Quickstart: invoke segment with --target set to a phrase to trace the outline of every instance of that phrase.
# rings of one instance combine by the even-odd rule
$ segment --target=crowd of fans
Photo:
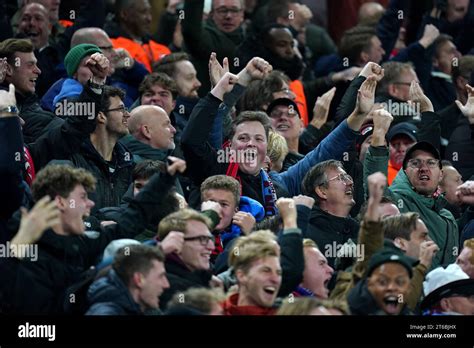
[[[218,0],[168,0],[162,12],[154,13],[149,0],[20,0],[16,3],[0,0],[0,202],[0,313],[9,314],[150,315],[474,315],[474,35],[474,0],[391,1]],[[158,28],[152,31],[152,19],[158,17]]]

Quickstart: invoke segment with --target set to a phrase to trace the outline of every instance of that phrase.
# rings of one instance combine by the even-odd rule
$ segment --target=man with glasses
[[[188,53],[194,58],[193,63],[197,72],[197,78],[202,84],[198,92],[201,96],[206,93],[211,89],[208,70],[209,58],[212,52],[216,53],[218,61],[222,61],[223,57],[228,57],[231,71],[239,71],[245,67],[246,62],[241,62],[234,60],[236,47],[243,41],[244,33],[241,26],[244,20],[244,0],[213,0],[211,10],[208,18],[204,23],[202,20],[203,16],[204,0],[185,0],[184,9],[185,17],[182,23],[182,30],[184,42]]]
[[[349,216],[349,212],[355,203],[354,198],[354,183],[350,175],[345,172],[341,162],[334,160],[327,160],[316,165],[307,173],[303,180],[302,187],[302,193],[315,199],[315,204],[311,212],[308,228],[303,233],[304,237],[311,239],[318,245],[322,253],[327,259],[329,266],[334,268],[335,261],[337,256],[337,251],[350,239],[355,242],[357,241],[359,226],[357,221]]]
[[[175,253],[167,255],[165,262],[167,277],[170,283],[170,288],[164,291],[160,299],[160,308],[164,309],[168,301],[177,293],[183,292],[192,287],[211,287],[212,274],[210,260],[211,254],[215,247],[215,242],[214,237],[211,233],[212,223],[210,219],[202,214],[191,209],[183,209],[173,213],[162,219],[158,227],[158,239],[163,240],[171,231],[182,232],[184,235],[184,242],[180,250]]]
[[[114,87],[104,86],[103,91],[102,104],[96,119],[96,129],[91,133],[90,138],[83,142],[81,146],[81,151],[70,158],[74,165],[80,167],[84,168],[92,172],[97,180],[97,188],[92,197],[96,204],[92,212],[93,214],[99,209],[106,207],[118,206],[123,196],[132,182],[132,172],[134,167],[133,156],[129,150],[117,140],[129,133],[128,126],[128,119],[130,115],[123,102],[124,96],[123,90]]]
[[[459,236],[458,225],[453,215],[445,207],[447,201],[437,188],[443,176],[441,158],[437,149],[430,143],[421,140],[409,148],[403,160],[402,167],[386,192],[397,205],[401,213],[414,212],[418,213],[428,229],[430,238],[439,246],[440,251],[436,253],[432,263],[433,268],[455,262],[456,257],[459,253]],[[389,157],[387,148],[385,144],[385,136],[392,120],[392,116],[386,111],[382,109],[373,113],[375,128],[371,145],[368,149],[364,163],[364,182],[371,173],[379,172],[386,173]]]
[[[284,137],[287,143],[289,152],[284,161],[282,171],[286,171],[290,167],[295,164],[305,156],[299,153],[299,139],[303,126],[303,122],[301,119],[297,104],[289,98],[278,98],[271,103],[266,111],[270,118],[273,130]]]

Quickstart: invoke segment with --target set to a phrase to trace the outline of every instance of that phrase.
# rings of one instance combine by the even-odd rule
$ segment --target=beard
[[[296,80],[302,76],[304,68],[305,67],[302,59],[301,59],[296,55],[291,59],[285,59],[278,56],[265,49],[265,53],[262,58],[268,61],[272,65],[274,70],[278,70],[283,72],[289,77],[291,81]]]

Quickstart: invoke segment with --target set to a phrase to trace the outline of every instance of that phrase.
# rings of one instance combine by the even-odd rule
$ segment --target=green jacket
[[[436,254],[432,263],[432,269],[441,265],[445,266],[451,263],[454,263],[459,252],[459,234],[457,222],[451,212],[444,208],[447,203],[446,199],[441,195],[436,198],[431,198],[420,195],[414,191],[404,170],[400,170],[393,182],[391,186],[387,188],[385,194],[393,200],[402,213],[409,212],[417,212],[429,230],[429,235],[440,249]],[[387,168],[389,157],[388,148],[370,146],[367,152],[364,163],[364,188],[367,195],[367,177],[371,174],[379,171],[387,175]]]

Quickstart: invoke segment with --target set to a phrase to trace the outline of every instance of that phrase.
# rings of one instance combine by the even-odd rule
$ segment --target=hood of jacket
[[[127,149],[131,151],[133,155],[137,155],[145,159],[165,161],[167,157],[171,151],[170,150],[166,151],[167,150],[156,149],[152,147],[147,144],[141,142],[134,137],[130,134],[129,134],[121,138],[119,142],[123,144]]]
[[[99,279],[90,286],[87,296],[91,305],[103,302],[113,302],[121,307],[129,314],[141,314],[141,310],[138,304],[134,301],[125,285],[115,272],[114,270],[110,270],[106,276]]]
[[[64,81],[60,91],[53,100],[53,110],[56,103],[57,103],[64,99],[74,97],[79,97],[83,90],[83,87],[77,80],[69,78],[65,80]]]

